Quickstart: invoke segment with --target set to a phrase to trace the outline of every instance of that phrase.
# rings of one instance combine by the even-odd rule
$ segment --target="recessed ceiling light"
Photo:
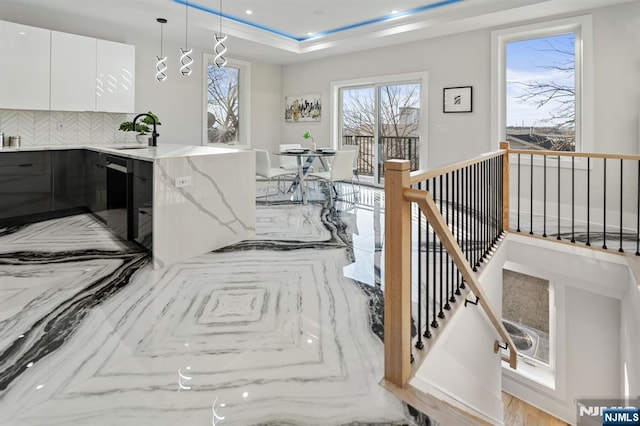
[[[249,15],[253,14],[253,11],[249,9],[244,12]]]
[[[395,14],[399,12],[397,9],[394,9],[390,11],[391,14]]]
[[[313,32],[308,32],[307,34],[308,36],[312,36],[313,34]]]
[[[17,33],[20,35],[26,35],[26,32],[21,31]]]

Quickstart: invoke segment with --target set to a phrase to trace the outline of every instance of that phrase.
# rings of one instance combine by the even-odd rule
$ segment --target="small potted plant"
[[[303,134],[303,138],[309,140],[307,139],[311,139],[311,148],[314,153],[317,149],[315,142],[313,138],[310,133],[308,131]]]
[[[152,131],[150,125],[154,124],[152,120],[149,116],[145,116],[142,120],[137,121],[136,125],[134,130],[132,121],[127,121],[120,124],[119,130],[128,132],[133,131],[137,132],[136,138],[139,143],[147,143],[149,136],[146,134]],[[149,110],[148,114],[152,116],[156,121],[156,126],[161,124],[157,116]]]

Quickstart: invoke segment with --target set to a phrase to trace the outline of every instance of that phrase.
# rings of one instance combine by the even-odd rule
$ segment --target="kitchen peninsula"
[[[169,144],[163,144],[157,147],[101,145],[26,147],[0,150],[0,224],[26,222],[89,210],[106,223],[110,229],[124,238],[135,241],[151,250],[154,268],[160,268],[253,237],[255,233],[255,158],[254,152],[235,149]]]

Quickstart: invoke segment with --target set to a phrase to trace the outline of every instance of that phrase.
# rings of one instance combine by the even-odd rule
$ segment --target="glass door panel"
[[[420,83],[402,83],[404,84],[382,85],[378,87],[378,136],[377,140],[378,156],[376,183],[382,184],[384,173],[384,161],[391,159],[405,159],[411,161],[411,170],[417,170],[419,166],[420,100],[420,93],[421,87]]]

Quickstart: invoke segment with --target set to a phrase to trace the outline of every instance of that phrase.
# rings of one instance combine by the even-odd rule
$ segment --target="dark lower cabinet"
[[[86,207],[85,196],[85,151],[79,149],[75,150],[52,151],[53,169],[53,210],[57,211],[71,209],[77,209]]]
[[[0,155],[0,219],[5,219],[46,213],[52,211],[52,168],[50,152],[17,152],[15,153],[4,153]]]
[[[145,161],[134,160],[132,177],[133,181],[132,187],[133,192],[131,211],[132,217],[132,239],[149,250],[152,250],[153,200],[153,163]]]
[[[125,239],[133,240],[147,249],[152,250],[153,184],[153,163],[81,149],[7,152],[0,154],[0,226],[27,223],[73,214],[79,211],[91,211],[118,235]]]
[[[107,185],[106,162],[106,154],[92,151],[85,151],[85,182],[84,186],[85,204],[94,214],[106,221],[107,199]]]

